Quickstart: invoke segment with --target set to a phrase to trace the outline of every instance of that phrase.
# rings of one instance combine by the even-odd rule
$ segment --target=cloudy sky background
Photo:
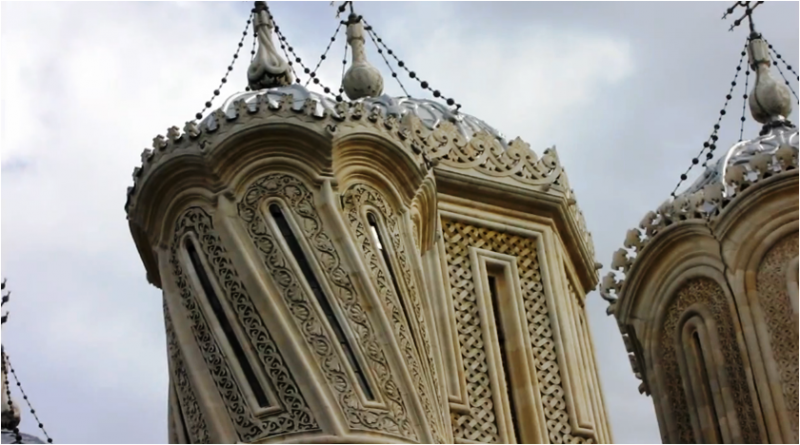
[[[167,440],[167,370],[160,291],[148,285],[124,215],[125,192],[141,152],[159,134],[192,118],[218,85],[241,36],[252,3],[3,3],[0,9],[2,192],[2,276],[9,278],[11,319],[3,331],[3,342],[42,421],[56,443],[161,443]],[[612,252],[621,245],[625,232],[665,199],[711,132],[729,88],[747,33],[745,26],[728,33],[729,21],[719,20],[729,3],[357,3],[356,8],[404,61],[435,88],[463,103],[463,111],[486,120],[510,137],[522,136],[538,154],[555,143],[597,244],[598,261],[609,265]],[[588,304],[605,398],[616,442],[660,442],[651,399],[639,395],[615,321],[605,315],[605,303],[593,292]],[[325,3],[270,3],[277,22],[306,64],[316,63],[337,25],[334,8]],[[757,9],[757,26],[791,64],[798,65],[798,2],[769,2]],[[723,148],[738,140],[742,81],[723,121],[719,146]],[[338,87],[344,38],[341,32],[321,72],[323,83]],[[225,97],[245,87],[250,37],[221,96]],[[369,41],[369,59],[384,71],[387,93],[403,94]],[[415,81],[401,77],[412,96],[428,98]],[[23,431],[42,435],[24,409]],[[748,116],[745,136],[755,136],[759,130]]]

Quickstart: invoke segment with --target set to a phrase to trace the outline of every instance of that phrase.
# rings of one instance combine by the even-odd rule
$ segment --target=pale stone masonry
[[[752,34],[749,45],[750,65],[758,77],[750,98],[751,115],[765,126],[760,137],[736,144],[687,191],[645,216],[639,228],[629,231],[623,248],[616,252],[611,267],[625,275],[621,281],[614,272],[604,278],[601,290],[620,326],[636,376],[642,380],[640,390],[652,397],[664,443],[798,443],[798,186],[798,129],[785,118],[791,113],[792,99],[787,88],[770,77],[767,47],[759,34]]]
[[[173,443],[361,442],[404,443],[579,443],[612,442],[583,298],[599,283],[592,241],[554,148],[538,157],[522,140],[509,141],[484,122],[434,101],[383,96],[362,51],[356,54],[362,74],[349,74],[346,87],[363,99],[340,103],[285,81],[291,78],[271,45],[262,45],[250,69],[252,92],[236,94],[203,121],[172,128],[143,153],[126,206],[131,230],[151,283],[163,290],[169,361],[169,440]],[[351,15],[347,37],[360,45],[361,26]],[[268,16],[255,21],[262,31],[272,29]]]

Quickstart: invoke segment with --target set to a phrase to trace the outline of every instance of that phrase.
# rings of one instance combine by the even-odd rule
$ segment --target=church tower
[[[781,82],[771,76],[771,60],[783,60],[753,27],[749,1],[746,6],[752,29],[743,55],[757,78],[748,99],[751,118],[764,126],[758,137],[735,144],[690,187],[645,216],[639,228],[628,231],[623,247],[613,255],[612,272],[604,278],[601,290],[619,324],[636,376],[641,380],[640,391],[652,397],[664,443],[798,443],[798,129],[788,119],[797,95],[792,96],[785,77]],[[708,145],[713,150],[717,127]]]
[[[235,94],[210,113],[154,139],[152,149],[145,149],[125,206],[131,231],[151,283],[162,290],[169,362],[169,440],[173,443],[361,442],[406,443],[588,443],[612,441],[583,299],[599,282],[591,238],[554,147],[537,155],[522,139],[509,140],[483,121],[460,111],[461,105],[420,81],[436,100],[386,96],[380,72],[367,60],[364,44],[370,39],[392,56],[372,27],[351,9],[345,25],[352,60],[338,96],[309,69],[303,70],[318,92],[302,86],[295,67],[305,67],[298,56],[292,64],[280,56],[272,37],[277,34],[281,48],[293,51],[263,1],[252,11],[259,44],[248,72],[249,91]],[[398,70],[419,79],[395,54]]]

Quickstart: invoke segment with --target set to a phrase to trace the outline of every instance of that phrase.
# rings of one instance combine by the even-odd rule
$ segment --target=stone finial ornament
[[[343,87],[349,99],[354,100],[360,99],[366,97],[378,97],[383,91],[383,80],[379,71],[367,61],[364,45],[365,45],[364,31],[363,24],[360,17],[352,13],[348,16],[347,35],[347,41],[351,48],[352,52],[352,65],[347,71],[343,79]]]
[[[255,3],[255,15],[253,26],[258,38],[258,47],[255,55],[248,69],[248,81],[250,89],[255,91],[275,87],[291,85],[293,80],[290,68],[286,61],[282,59],[276,50],[272,40],[272,33],[274,25],[266,7],[266,2],[259,1]]]
[[[783,121],[792,113],[792,101],[788,87],[773,78],[770,71],[771,62],[766,42],[762,39],[760,34],[753,33],[748,46],[749,64],[756,74],[756,81],[749,98],[750,111],[754,119],[758,122],[764,124],[774,121]]]

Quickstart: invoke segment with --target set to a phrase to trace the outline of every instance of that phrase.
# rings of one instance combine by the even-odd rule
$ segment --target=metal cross
[[[737,1],[734,5],[728,8],[722,18],[724,20],[738,8],[742,6],[745,10],[744,14],[739,18],[734,21],[729,30],[732,31],[741,24],[746,17],[748,20],[751,33],[755,32],[752,16],[753,11],[760,5],[764,3],[764,1],[760,1],[754,2],[750,1]],[[753,2],[755,5],[750,6]]]

